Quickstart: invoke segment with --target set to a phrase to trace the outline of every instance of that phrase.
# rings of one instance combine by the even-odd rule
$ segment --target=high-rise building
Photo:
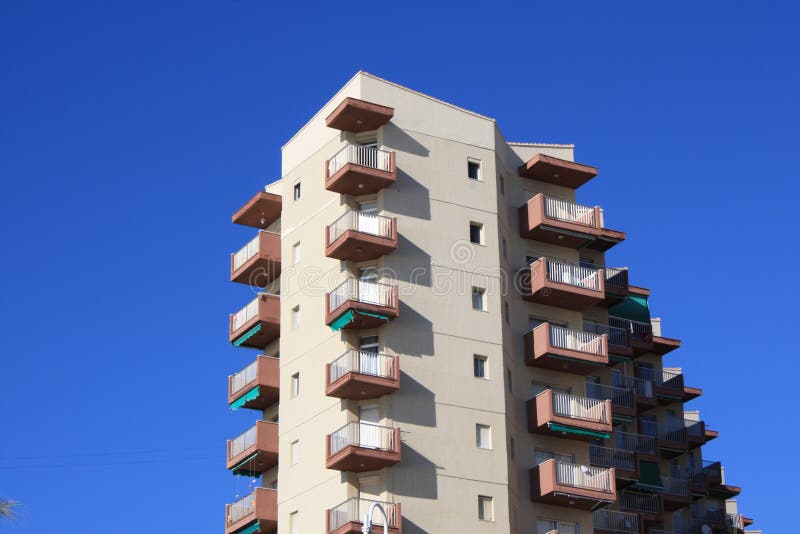
[[[227,506],[226,533],[337,534],[361,532],[364,515],[379,502],[393,533],[608,533],[639,534],[743,532],[750,521],[739,514],[732,499],[741,489],[726,483],[722,464],[704,459],[701,446],[718,435],[683,404],[702,392],[667,360],[681,341],[662,334],[661,321],[650,314],[649,290],[629,283],[638,278],[626,268],[606,264],[604,252],[626,240],[626,233],[608,227],[603,209],[575,203],[576,189],[596,176],[597,168],[574,162],[572,145],[506,142],[494,120],[360,71],[283,146],[281,179],[267,186],[233,215],[233,222],[258,229],[258,235],[231,257],[231,280],[258,289],[254,299],[230,317],[230,340],[246,367],[229,379],[229,406],[254,411],[260,420],[228,444],[228,468],[235,474],[262,479],[255,492]],[[382,525],[384,516],[376,509],[375,522]]]

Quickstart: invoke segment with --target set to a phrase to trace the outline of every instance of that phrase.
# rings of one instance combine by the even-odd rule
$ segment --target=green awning
[[[380,314],[368,312],[360,311],[358,312],[361,316],[362,315],[379,318],[383,320],[388,321],[388,316]]]
[[[252,337],[261,330],[261,324],[257,324],[247,332],[235,340],[233,343],[234,346],[240,346],[246,341]]]
[[[645,323],[650,323],[651,319],[648,304],[647,297],[633,294],[627,297],[624,301],[609,308],[609,315]]]
[[[639,475],[640,477],[637,486],[645,486],[652,489],[659,490],[663,489],[663,485],[661,477],[658,463],[644,460],[640,460],[640,471]]]
[[[259,453],[256,452],[244,460],[240,462],[235,466],[231,469],[232,473],[237,475],[252,476],[257,477],[255,476],[261,475],[259,471],[253,469],[253,461]]]
[[[355,315],[353,311],[349,310],[336,319],[330,324],[330,328],[335,332],[341,330],[345,326],[349,324],[353,319]]]
[[[246,527],[235,532],[234,534],[253,534],[259,532],[260,532],[260,526],[259,522],[256,521],[256,522]]]
[[[553,431],[578,435],[585,435],[592,436],[597,438],[606,439],[610,438],[610,434],[606,432],[593,431],[589,430],[572,427],[555,423],[548,423],[548,428]]]
[[[259,395],[259,386],[256,386],[250,390],[237,400],[230,404],[230,408],[233,410],[237,410],[242,407],[248,402],[256,399]]]

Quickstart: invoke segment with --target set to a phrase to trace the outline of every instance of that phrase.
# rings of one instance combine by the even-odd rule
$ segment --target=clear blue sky
[[[722,437],[706,447],[706,457],[724,461],[729,482],[744,486],[740,509],[770,533],[798,530],[781,517],[795,506],[793,463],[798,440],[797,259],[798,230],[799,10],[790,3],[674,2],[529,2],[508,6],[403,2],[384,4],[334,2],[301,8],[265,1],[58,2],[7,0],[0,5],[0,219],[4,246],[0,271],[2,366],[0,377],[0,493],[24,502],[24,519],[13,525],[0,523],[0,532],[221,533],[225,504],[248,483],[225,472],[225,440],[248,427],[254,414],[227,411],[226,376],[247,364],[253,353],[229,347],[226,316],[249,300],[250,290],[228,283],[229,255],[253,234],[230,224],[230,214],[280,171],[280,146],[359,68],[497,119],[507,140],[575,143],[577,160],[599,166],[601,175],[579,192],[579,201],[605,207],[608,226],[628,231],[628,240],[610,254],[610,263],[630,266],[634,283],[651,288],[653,314],[664,317],[664,334],[683,339],[684,347],[668,357],[705,395],[691,404]]]

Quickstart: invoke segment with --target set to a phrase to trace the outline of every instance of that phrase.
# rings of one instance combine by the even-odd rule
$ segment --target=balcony
[[[279,233],[269,232],[261,230],[258,235],[238,251],[231,255],[231,271],[230,278],[232,282],[240,283],[258,287],[265,287],[279,276],[281,272],[281,238]]]
[[[255,425],[235,439],[227,441],[227,469],[231,470],[234,474],[254,477],[258,476],[276,465],[278,461],[278,423],[259,421]]]
[[[522,237],[572,248],[588,248],[604,251],[625,239],[625,233],[604,228],[602,210],[598,207],[588,207],[549,197],[539,193],[519,209],[520,233]]]
[[[378,327],[399,316],[398,290],[397,286],[350,278],[326,295],[326,324],[336,331],[343,329],[365,329]]]
[[[703,473],[707,482],[708,491],[710,496],[721,499],[730,499],[737,496],[741,491],[740,487],[729,485],[723,482],[722,466],[720,462],[704,462]]]
[[[662,503],[660,496],[655,494],[624,491],[620,493],[618,502],[620,510],[639,514],[641,523],[653,523],[657,521],[663,512]]]
[[[653,351],[653,333],[652,324],[609,315],[609,326],[622,331],[626,331],[627,341],[630,347],[630,355],[637,356]]]
[[[658,453],[658,443],[655,437],[639,434],[619,431],[615,429],[613,437],[613,443],[616,448],[632,452],[636,452],[639,456],[643,456],[652,459],[657,459]]]
[[[692,497],[689,488],[689,483],[688,479],[673,477],[662,477],[663,488],[662,493],[663,506],[665,510],[671,512],[689,505],[692,501]]]
[[[590,461],[590,465],[597,467],[610,468],[614,468],[618,488],[625,486],[638,480],[639,476],[638,464],[635,452],[596,445],[589,445]]]
[[[398,247],[397,224],[396,218],[388,218],[371,213],[349,210],[326,228],[326,257],[359,262],[375,259],[394,252]]]
[[[608,364],[608,349],[607,336],[585,332],[575,331],[559,326],[543,323],[525,335],[526,364],[530,366],[542,367],[582,375],[589,374]]]
[[[586,383],[586,389],[587,397],[600,400],[610,400],[613,417],[614,420],[618,420],[629,421],[636,416],[635,390],[625,387],[619,387],[590,383]]]
[[[268,193],[264,191],[257,194],[253,197],[240,209],[232,216],[232,222],[236,224],[262,229],[266,228],[280,217],[282,206],[282,197],[276,194]]]
[[[593,518],[594,534],[639,534],[639,514],[607,510],[599,510],[594,512]]]
[[[256,360],[241,371],[229,377],[228,382],[228,403],[233,410],[243,408],[263,410],[279,400],[279,358],[258,356]]]
[[[399,462],[401,458],[400,429],[380,426],[371,423],[359,422],[350,422],[326,437],[326,468],[331,469],[356,472],[372,471],[393,465]]]
[[[364,499],[352,498],[328,510],[326,514],[326,532],[330,534],[361,534],[363,530],[363,518],[370,510],[375,503],[380,504],[386,513],[388,520],[388,530],[390,534],[402,534],[402,526],[401,505],[397,503],[382,502]],[[374,532],[383,532],[383,516],[379,513],[373,515]]]
[[[612,503],[616,500],[616,491],[614,470],[580,465],[562,462],[554,459],[550,459],[538,465],[530,470],[531,500],[535,502],[539,502],[587,510],[593,510]]]
[[[393,116],[394,112],[393,108],[349,97],[346,97],[342,102],[326,119],[326,125],[332,128],[356,133],[375,130],[389,121]]]
[[[400,386],[399,357],[365,351],[350,350],[332,362],[326,365],[326,396],[355,400],[376,398],[397,391]]]
[[[632,350],[630,335],[627,329],[618,327],[595,323],[588,321],[583,321],[583,331],[599,335],[605,334],[608,339],[608,350],[611,358],[615,360],[626,360],[633,356],[633,348]]]
[[[537,155],[523,165],[518,170],[520,176],[575,189],[579,187],[597,175],[597,168],[541,154]]]
[[[602,305],[611,306],[619,303],[629,296],[629,274],[627,268],[617,268],[605,267],[605,299]]]
[[[270,343],[280,336],[280,295],[265,293],[259,293],[257,297],[236,313],[230,315],[229,335],[230,341],[234,346],[241,346],[251,348],[263,349]]]
[[[343,194],[358,195],[374,194],[383,189],[394,184],[396,180],[395,153],[368,146],[348,144],[325,163],[325,186],[327,190]]]
[[[702,421],[684,419],[689,448],[695,448],[705,444],[705,423]]]
[[[539,258],[530,265],[530,276],[528,281],[523,276],[523,296],[526,300],[578,311],[595,306],[603,301],[605,297],[605,279],[604,271],[588,267],[577,266],[546,258]]]
[[[657,405],[655,395],[653,382],[652,381],[630,376],[620,375],[617,378],[621,384],[617,387],[624,387],[633,391],[634,403],[637,413],[641,413],[653,408]]]
[[[258,487],[252,493],[232,504],[226,505],[226,534],[259,532],[264,534],[275,532],[277,528],[277,490]]]
[[[559,436],[585,441],[591,441],[597,439],[607,439],[610,435],[612,429],[611,418],[611,402],[607,400],[597,400],[554,391],[549,389],[539,393],[535,398],[528,400],[527,407],[529,432]]]
[[[684,394],[684,382],[682,373],[675,371],[660,369],[655,369],[648,367],[636,365],[635,370],[638,378],[652,382],[654,386],[654,391],[658,402],[665,405],[677,402],[682,402]]]
[[[682,420],[671,421],[665,425],[659,425],[653,420],[647,419],[643,419],[639,421],[641,434],[656,438],[659,450],[662,456],[668,458],[672,458],[688,451],[688,445],[686,429]]]

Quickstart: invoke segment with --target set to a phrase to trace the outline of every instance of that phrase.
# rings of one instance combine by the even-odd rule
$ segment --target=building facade
[[[230,317],[230,341],[247,366],[229,379],[229,405],[259,415],[254,426],[228,443],[228,468],[237,476],[261,477],[255,492],[226,507],[226,534],[359,533],[365,513],[377,502],[385,512],[391,533],[669,533],[742,532],[750,521],[739,514],[732,499],[741,490],[726,483],[722,466],[702,457],[702,445],[718,435],[683,404],[702,393],[662,359],[681,342],[662,335],[660,320],[650,316],[649,290],[630,284],[628,269],[606,265],[604,252],[625,240],[625,232],[607,228],[602,208],[576,204],[575,190],[597,174],[596,168],[574,162],[572,145],[506,143],[495,121],[360,71],[282,148],[282,178],[254,196],[234,214],[232,222],[257,229],[258,234],[231,258],[231,280],[255,288],[255,298]]]

